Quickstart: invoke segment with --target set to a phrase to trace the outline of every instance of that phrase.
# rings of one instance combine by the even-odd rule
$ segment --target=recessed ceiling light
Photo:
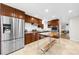
[[[45,12],[48,13],[50,11],[47,9],[45,9]]]
[[[67,11],[70,13],[72,13],[72,10]]]

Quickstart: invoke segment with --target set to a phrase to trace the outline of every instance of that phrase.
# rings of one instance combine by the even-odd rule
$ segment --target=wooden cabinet
[[[26,33],[25,36],[25,45],[33,42],[39,40],[39,34],[37,33]]]
[[[9,6],[4,4],[0,3],[0,15],[7,16],[15,17],[20,19],[24,19],[25,21],[26,22],[37,25],[38,27],[38,24],[40,28],[42,24],[42,20],[33,16],[32,16],[25,14],[25,12],[15,8]]]
[[[15,10],[13,10],[15,9],[7,5],[0,3],[0,11],[3,13],[0,13],[0,15],[6,16],[10,16],[14,17],[14,15],[13,15]]]
[[[20,19],[24,19],[25,17],[25,12],[24,12],[20,10],[9,6],[4,4],[0,3],[0,15],[5,16],[15,17]]]
[[[32,17],[29,15],[25,15],[25,22],[30,23],[32,23],[32,19],[31,21]]]
[[[16,18],[25,19],[25,12],[15,9],[15,14],[14,14]]]
[[[25,18],[25,22],[33,24],[39,27],[43,28],[42,20],[38,18],[28,15],[26,15]]]
[[[55,20],[48,21],[48,27],[52,28],[51,29],[51,36],[55,38],[59,38],[59,19],[53,19]]]
[[[39,27],[43,28],[42,20],[33,16],[32,16],[25,14],[25,12],[15,8],[9,6],[4,4],[0,3],[0,15],[5,16],[15,17],[20,19],[24,19],[26,23],[27,22],[33,24]]]
[[[32,36],[31,38],[32,34],[30,32],[29,34],[25,34],[25,45],[31,42],[32,40]]]
[[[33,17],[32,18],[32,23],[36,25],[38,25],[38,19]]]
[[[48,27],[57,26],[59,26],[59,19],[53,19],[55,20],[48,21]]]

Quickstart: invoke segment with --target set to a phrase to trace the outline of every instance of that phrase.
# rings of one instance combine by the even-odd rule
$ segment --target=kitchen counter
[[[40,35],[41,35],[49,37],[53,37],[51,35],[51,32],[43,32],[45,33],[40,33]]]
[[[44,32],[42,33],[39,34],[46,35],[50,35],[50,32]]]
[[[39,40],[39,33],[37,32],[26,32],[25,37],[25,45],[33,42]]]

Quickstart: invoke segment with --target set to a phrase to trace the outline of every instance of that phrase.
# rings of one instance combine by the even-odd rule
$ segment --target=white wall
[[[69,26],[69,30],[70,34],[69,32],[70,36],[70,40],[79,41],[79,17],[75,17],[71,19],[70,18]]]

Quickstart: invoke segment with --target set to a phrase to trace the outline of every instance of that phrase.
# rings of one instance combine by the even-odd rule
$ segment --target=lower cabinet
[[[25,45],[33,42],[39,40],[39,33],[26,33],[25,36]]]

